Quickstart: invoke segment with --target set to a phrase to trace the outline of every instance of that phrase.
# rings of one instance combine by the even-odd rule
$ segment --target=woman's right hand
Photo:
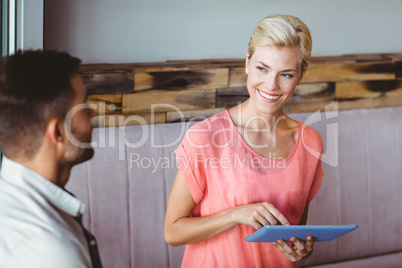
[[[286,225],[290,225],[289,221],[285,217],[274,205],[268,202],[263,202],[261,203],[251,204],[247,205],[239,206],[233,208],[235,220],[240,224],[248,225],[253,227],[257,230],[266,225],[279,225],[277,224]]]
[[[191,216],[195,203],[182,173],[179,169],[170,195],[166,213],[164,231],[165,239],[170,245],[175,246],[200,242],[216,236],[240,224],[250,225],[257,229],[268,224],[275,225],[280,224],[285,225],[289,225],[289,223],[282,213],[273,205],[267,202],[252,204],[230,208],[207,216],[195,217]]]

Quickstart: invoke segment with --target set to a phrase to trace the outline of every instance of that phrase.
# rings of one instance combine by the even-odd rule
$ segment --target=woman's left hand
[[[290,261],[294,262],[301,261],[305,260],[310,257],[313,252],[313,248],[314,242],[313,238],[310,236],[306,238],[307,242],[302,242],[296,238],[292,237],[290,240],[292,243],[293,248],[287,243],[282,240],[279,240],[275,243],[272,244],[281,251]]]

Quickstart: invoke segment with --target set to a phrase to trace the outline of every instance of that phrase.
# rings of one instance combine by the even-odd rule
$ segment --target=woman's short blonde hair
[[[312,47],[312,40],[310,32],[308,28],[299,18],[288,15],[272,15],[264,18],[265,19],[260,20],[251,37],[248,47],[248,54],[250,58],[258,46],[263,46],[270,45],[282,47],[298,47],[300,51],[299,59],[302,70],[308,66],[310,60]]]

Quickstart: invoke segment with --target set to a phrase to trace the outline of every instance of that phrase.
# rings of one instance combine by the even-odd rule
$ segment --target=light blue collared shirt
[[[92,267],[86,240],[80,225],[74,218],[83,213],[84,209],[84,204],[64,190],[32,170],[3,156],[2,166],[0,172],[0,267],[32,267],[51,268]]]

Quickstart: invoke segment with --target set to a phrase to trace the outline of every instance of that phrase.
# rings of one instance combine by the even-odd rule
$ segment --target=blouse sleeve
[[[316,195],[322,183],[322,180],[324,175],[324,171],[322,167],[322,161],[320,160],[319,159],[318,163],[314,178],[313,182],[309,195],[308,199],[308,203],[312,202],[311,201]]]
[[[319,133],[315,130],[308,126],[304,125],[303,128],[303,139],[304,145],[309,155],[309,167],[312,171],[312,176],[314,173],[314,176],[311,184],[310,191],[308,196],[307,203],[310,203],[311,201],[316,195],[322,183],[322,180],[324,175],[324,171],[322,165],[322,155],[324,147],[322,139]]]
[[[190,129],[183,138],[182,142],[179,146],[175,151],[177,162],[178,167],[183,175],[195,203],[198,204],[204,196],[207,182],[206,181],[204,162],[202,158],[205,157],[205,151],[202,146],[198,146],[192,142],[196,140],[198,144],[202,143],[205,135],[201,135],[195,131],[193,131]]]

